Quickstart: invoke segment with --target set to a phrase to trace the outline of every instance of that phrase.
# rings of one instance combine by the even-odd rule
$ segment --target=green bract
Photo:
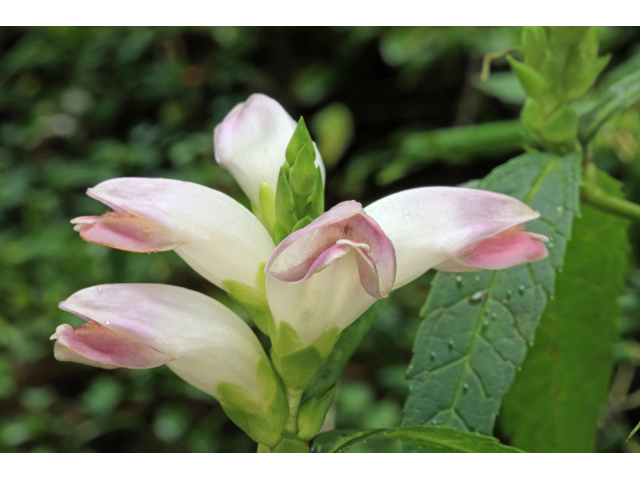
[[[303,119],[301,116],[293,136],[286,150],[286,160],[279,173],[277,189],[275,196],[275,216],[269,219],[275,220],[272,229],[274,241],[278,244],[291,233],[304,227],[324,212],[324,189],[321,170],[315,164],[316,153],[314,145]]]
[[[577,141],[577,129],[578,117],[571,103],[585,95],[609,61],[609,56],[598,57],[597,27],[524,27],[521,41],[524,54],[524,63],[508,56],[511,66],[529,97],[522,113],[522,120],[533,146],[541,147],[548,151],[561,154],[568,153],[580,147]]]

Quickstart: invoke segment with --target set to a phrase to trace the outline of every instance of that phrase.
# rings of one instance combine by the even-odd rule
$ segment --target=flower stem
[[[590,163],[585,166],[585,171],[584,182],[581,188],[581,198],[583,202],[604,211],[635,222],[640,222],[640,205],[628,201],[620,198],[609,195],[600,188],[597,182],[597,169],[593,163]]]
[[[285,430],[290,433],[296,435],[298,432],[298,417],[303,390],[297,390],[287,389],[286,395],[289,406],[289,418]]]

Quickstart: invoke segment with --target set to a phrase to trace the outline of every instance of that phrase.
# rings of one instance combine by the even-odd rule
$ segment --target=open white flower
[[[260,443],[275,444],[286,420],[286,402],[268,358],[256,337],[243,320],[222,304],[200,293],[174,286],[154,284],[110,284],[91,287],[77,292],[60,304],[60,308],[76,315],[87,322],[75,328],[67,324],[59,326],[50,339],[56,340],[54,351],[56,359],[85,364],[107,369],[120,368],[141,369],[157,367],[164,364],[190,384],[218,399],[231,418],[239,409],[244,412],[238,423]],[[266,433],[259,426],[266,423],[271,427]],[[259,420],[246,418],[249,414]]]

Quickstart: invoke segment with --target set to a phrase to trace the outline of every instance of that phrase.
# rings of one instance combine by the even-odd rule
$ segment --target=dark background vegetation
[[[54,361],[49,337],[60,323],[78,324],[79,319],[58,309],[56,304],[81,288],[103,283],[152,282],[186,286],[229,303],[224,293],[197,275],[173,253],[145,255],[122,252],[82,242],[68,221],[76,216],[104,213],[105,207],[83,194],[87,188],[113,177],[130,176],[175,178],[201,183],[247,202],[230,175],[215,164],[211,132],[234,105],[256,91],[275,97],[294,117],[305,116],[327,164],[327,207],[350,198],[366,203],[393,192],[417,186],[456,185],[486,175],[491,169],[522,152],[515,123],[500,124],[493,133],[449,129],[517,119],[524,95],[503,61],[496,61],[489,81],[479,82],[482,58],[487,53],[500,53],[519,45],[520,28],[181,28],[58,28],[0,28],[0,452],[252,452],[256,446],[226,418],[216,401],[183,382],[165,367],[141,371],[121,370],[109,371]],[[400,424],[407,387],[403,377],[431,276],[427,276],[396,292],[377,311],[378,318],[343,374],[331,419],[337,428],[391,427]],[[640,451],[639,442],[623,440],[640,418],[640,274],[635,261],[639,248],[636,228],[630,232],[634,249],[620,321],[623,342],[616,346],[617,365],[610,400],[603,408],[598,447],[601,451]],[[597,139],[597,163],[623,182],[628,198],[640,201],[640,120],[637,107],[611,121]],[[640,30],[623,27],[601,29],[601,50],[613,54],[609,74],[640,66]],[[365,445],[359,450],[386,448],[390,445]]]

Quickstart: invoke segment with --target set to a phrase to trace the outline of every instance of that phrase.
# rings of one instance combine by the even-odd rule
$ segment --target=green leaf
[[[359,443],[377,439],[399,440],[416,448],[436,453],[521,453],[520,450],[500,444],[496,438],[460,431],[452,428],[428,426],[415,426],[389,429],[353,430],[335,430],[319,435],[314,441],[311,449],[312,453],[340,453]]]
[[[480,183],[480,188],[514,196],[541,213],[541,218],[526,225],[527,229],[548,236],[549,257],[541,261],[504,270],[473,273],[438,273],[421,314],[426,317],[420,327],[414,346],[414,354],[408,373],[411,391],[405,406],[404,425],[442,425],[484,434],[491,434],[502,397],[506,394],[525,355],[527,346],[533,341],[534,332],[548,299],[554,292],[555,271],[562,267],[566,244],[571,231],[572,220],[579,207],[580,156],[576,154],[560,157],[547,154],[524,154],[496,169]]]
[[[636,426],[631,432],[627,438],[627,442],[639,429],[640,431],[640,421]]]
[[[578,129],[578,133],[580,141],[584,145],[591,141],[600,128],[614,115],[626,109],[640,100],[640,70],[627,76],[610,86],[597,103],[593,109],[580,118]]]
[[[626,233],[629,222],[618,217],[607,214],[587,205],[582,205],[582,217],[575,220],[572,238],[565,260],[565,265],[556,282],[556,298],[550,302],[538,328],[535,345],[530,348],[523,366],[504,402],[501,424],[516,446],[534,452],[594,452],[598,415],[602,406],[606,402],[614,359],[613,348],[619,336],[617,323],[619,311],[617,299],[624,291],[624,278],[628,252],[630,248]],[[609,193],[621,197],[620,185],[602,173],[598,183]]]

